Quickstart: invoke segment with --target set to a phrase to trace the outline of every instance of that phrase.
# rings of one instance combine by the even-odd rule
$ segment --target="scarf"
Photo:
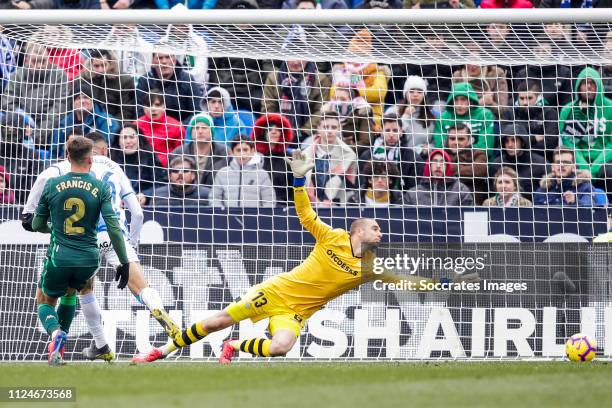
[[[372,159],[378,160],[389,161],[396,163],[400,163],[400,154],[399,143],[394,146],[385,146],[383,137],[378,137],[374,142],[372,149]]]
[[[314,85],[316,76],[315,72],[316,68],[314,62],[308,62],[303,72],[297,73],[293,72],[289,72],[286,62],[281,65],[279,74],[280,90],[280,112],[291,120],[293,128],[298,129],[308,120],[310,116],[309,101],[308,97]]]
[[[507,204],[503,201],[501,194],[497,194],[496,197],[496,205],[500,207],[519,207],[520,205],[520,196],[518,193],[514,193],[511,197],[511,198]]]

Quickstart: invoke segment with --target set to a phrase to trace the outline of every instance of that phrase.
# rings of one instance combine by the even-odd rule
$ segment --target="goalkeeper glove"
[[[129,281],[130,265],[129,263],[119,265],[116,269],[115,281],[119,281],[118,285],[118,289],[124,289]]]
[[[297,149],[293,151],[292,158],[285,158],[285,160],[289,165],[292,171],[294,178],[301,178],[305,177],[308,172],[313,169],[315,165],[313,160],[304,156],[301,150]]]
[[[24,213],[21,215],[22,227],[26,230],[32,232],[34,232],[32,228],[32,222],[34,217],[34,213]]]

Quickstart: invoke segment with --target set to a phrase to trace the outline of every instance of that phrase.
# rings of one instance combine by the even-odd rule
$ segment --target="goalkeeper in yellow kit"
[[[239,299],[215,315],[194,324],[175,337],[171,342],[146,354],[140,354],[133,358],[132,363],[151,362],[163,358],[173,351],[201,340],[209,334],[224,329],[248,318],[255,322],[269,317],[268,328],[272,338],[257,338],[224,342],[219,363],[228,364],[237,350],[264,357],[285,355],[294,345],[306,320],[331,300],[370,280],[373,275],[362,270],[362,262],[381,241],[382,233],[377,221],[367,218],[356,219],[351,225],[350,233],[342,229],[333,229],[319,219],[311,206],[304,187],[306,174],[314,167],[314,163],[304,157],[298,149],[289,161],[294,177],[294,194],[296,211],[301,223],[316,239],[316,245],[304,262],[289,272],[277,275],[252,287]],[[396,281],[400,278],[391,274],[376,277],[388,281]],[[418,276],[402,276],[402,280],[422,281],[426,279]]]

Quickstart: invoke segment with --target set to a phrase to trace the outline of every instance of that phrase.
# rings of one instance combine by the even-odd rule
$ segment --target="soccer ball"
[[[594,359],[597,347],[596,341],[586,334],[580,333],[571,336],[566,343],[566,354],[570,361],[581,362],[590,361]]]

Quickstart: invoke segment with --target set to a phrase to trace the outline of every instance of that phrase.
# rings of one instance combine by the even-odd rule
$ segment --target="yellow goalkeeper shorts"
[[[283,329],[292,331],[298,338],[306,320],[287,306],[278,296],[263,285],[256,285],[251,288],[239,299],[228,306],[225,310],[232,318],[234,321],[238,322],[247,319],[251,319],[253,323],[269,317],[268,329],[272,336],[279,330]]]

